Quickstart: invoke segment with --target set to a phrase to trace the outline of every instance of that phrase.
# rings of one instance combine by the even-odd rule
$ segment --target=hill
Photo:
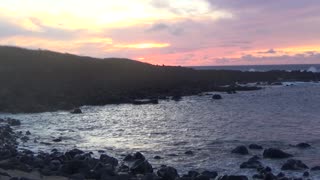
[[[303,72],[294,72],[290,73],[282,71],[266,72],[252,72],[203,70],[199,71],[188,68],[167,66],[156,66],[127,59],[111,58],[100,59],[96,58],[60,53],[44,50],[30,50],[16,47],[0,46],[0,112],[32,112],[53,111],[61,109],[69,109],[83,105],[102,105],[112,103],[123,103],[130,102],[134,99],[143,98],[153,98],[176,95],[186,95],[195,94],[203,91],[218,90],[220,85],[232,84],[236,82],[276,81],[280,79],[289,80],[314,80],[318,78],[318,74]]]

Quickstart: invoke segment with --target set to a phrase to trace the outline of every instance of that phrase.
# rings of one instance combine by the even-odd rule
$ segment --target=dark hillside
[[[129,102],[133,99],[138,98],[151,98],[160,96],[196,94],[202,91],[215,90],[218,85],[231,84],[235,82],[276,81],[280,79],[289,80],[313,80],[317,79],[318,74],[295,72],[291,73],[280,71],[261,73],[257,72],[255,73],[235,71],[212,70],[198,71],[182,67],[156,66],[127,59],[112,58],[102,59],[72,55],[43,50],[30,50],[14,47],[0,46],[0,111],[13,112],[32,112],[51,111],[61,109],[68,109],[83,105],[99,105],[111,103],[118,103]]]

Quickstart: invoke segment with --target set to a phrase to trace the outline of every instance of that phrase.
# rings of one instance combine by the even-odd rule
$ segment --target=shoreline
[[[241,145],[233,149],[229,154],[236,154],[240,157],[244,156],[248,156],[248,152],[253,151],[259,151],[261,155],[251,157],[240,165],[240,169],[256,169],[256,173],[251,178],[243,175],[227,175],[214,171],[207,171],[199,172],[191,170],[185,174],[179,174],[174,167],[167,166],[163,166],[158,169],[154,169],[147,159],[139,152],[132,154],[128,154],[122,159],[117,159],[106,154],[102,153],[99,158],[92,157],[91,153],[76,149],[69,150],[65,152],[60,152],[52,147],[52,152],[45,152],[37,153],[27,150],[18,151],[17,146],[17,140],[26,137],[28,133],[14,132],[11,127],[20,125],[19,120],[9,119],[2,119],[0,127],[2,145],[1,146],[0,177],[5,178],[4,173],[8,173],[12,176],[26,177],[30,179],[69,179],[143,179],[173,180],[175,179],[188,180],[217,179],[221,180],[244,179],[264,179],[268,178],[272,180],[286,180],[285,174],[287,170],[297,171],[301,178],[310,178],[314,171],[320,170],[319,166],[309,168],[302,162],[296,159],[287,153],[278,149],[263,147],[257,144],[253,144],[246,146]],[[274,171],[269,167],[263,165],[264,159],[284,159],[288,161],[282,166],[281,174],[273,174]],[[299,143],[293,147],[304,149],[310,148],[310,144],[304,143]],[[193,152],[185,152],[192,156]],[[162,158],[159,156],[153,158]]]

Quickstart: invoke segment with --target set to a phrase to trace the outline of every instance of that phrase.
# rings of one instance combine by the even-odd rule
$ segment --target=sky
[[[212,65],[248,65],[271,64],[320,64],[320,0],[314,0],[92,0],[88,1],[70,0],[1,0],[0,7],[0,45],[17,46],[34,49],[46,49],[66,53],[71,53],[102,58],[113,57],[128,58],[159,65],[174,65],[189,66]]]

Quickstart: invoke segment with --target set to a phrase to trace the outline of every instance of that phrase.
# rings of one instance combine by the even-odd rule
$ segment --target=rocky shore
[[[19,120],[8,118],[4,119],[0,119],[0,179],[24,180],[33,179],[87,179],[110,180],[208,180],[212,179],[223,180],[240,180],[253,179],[276,180],[285,180],[312,179],[313,172],[320,170],[320,166],[310,168],[300,160],[296,159],[290,154],[279,149],[271,148],[265,148],[257,144],[251,144],[248,146],[239,146],[234,148],[230,153],[237,154],[240,156],[248,155],[250,151],[261,151],[261,155],[255,155],[240,165],[240,169],[253,169],[257,172],[251,177],[240,175],[226,175],[215,171],[209,170],[200,172],[192,170],[185,174],[179,174],[174,167],[163,165],[159,168],[155,169],[149,162],[142,153],[138,152],[131,154],[125,155],[123,159],[117,159],[106,154],[102,153],[99,158],[93,157],[92,152],[85,152],[79,149],[73,149],[65,152],[61,152],[53,148],[51,152],[33,152],[27,149],[21,150],[17,148],[19,141],[27,141],[31,132],[15,132],[11,126],[18,126],[21,124]],[[276,174],[270,167],[264,165],[263,161],[267,159],[287,159],[281,168],[281,172]],[[301,143],[293,146],[302,149],[310,148],[311,144]],[[296,171],[301,177],[291,177],[285,173],[289,171]]]

